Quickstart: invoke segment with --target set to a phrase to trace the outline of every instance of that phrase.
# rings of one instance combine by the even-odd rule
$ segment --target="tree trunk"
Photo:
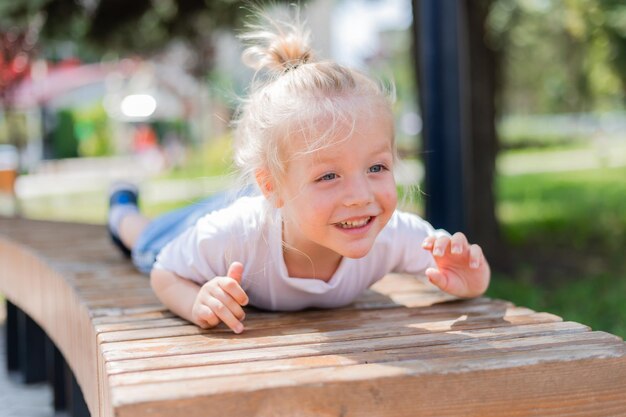
[[[467,41],[469,58],[468,73],[470,101],[469,143],[467,148],[470,153],[469,164],[472,178],[467,184],[468,231],[472,240],[481,245],[491,263],[498,268],[506,269],[509,264],[508,250],[503,241],[495,212],[496,205],[495,190],[495,165],[498,148],[497,133],[495,127],[497,115],[496,102],[499,89],[499,55],[486,44],[486,20],[493,0],[465,0],[467,23]]]

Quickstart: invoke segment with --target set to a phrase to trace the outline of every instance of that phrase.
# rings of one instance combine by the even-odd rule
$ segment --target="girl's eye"
[[[385,166],[381,164],[376,164],[369,168],[369,172],[373,173],[377,173],[382,172],[385,168]]]
[[[318,181],[328,181],[332,180],[336,178],[336,174],[334,173],[328,173],[319,178]]]

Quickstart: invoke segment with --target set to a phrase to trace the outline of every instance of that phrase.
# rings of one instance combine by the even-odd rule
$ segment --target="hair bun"
[[[260,26],[251,26],[253,30],[240,36],[243,41],[250,45],[243,52],[242,59],[245,64],[256,70],[266,69],[271,72],[282,73],[293,69],[312,60],[313,56],[310,45],[310,32],[298,24],[282,23],[266,18],[273,30]]]

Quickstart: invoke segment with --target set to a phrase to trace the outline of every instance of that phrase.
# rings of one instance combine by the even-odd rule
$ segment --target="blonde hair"
[[[286,165],[295,153],[313,152],[331,144],[341,129],[353,127],[357,116],[365,111],[369,113],[367,117],[387,117],[391,126],[393,122],[391,107],[395,92],[358,71],[331,61],[317,61],[310,45],[310,33],[298,17],[289,21],[279,21],[264,15],[262,25],[248,25],[249,31],[239,37],[248,44],[242,55],[242,61],[256,71],[248,96],[242,103],[234,120],[235,128],[235,161],[244,178],[251,179],[261,169],[266,169],[276,184],[280,183],[286,172]],[[289,141],[296,136],[305,139],[306,147],[294,150]]]

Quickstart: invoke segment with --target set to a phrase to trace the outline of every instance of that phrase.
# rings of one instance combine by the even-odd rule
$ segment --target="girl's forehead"
[[[350,125],[343,123],[328,129],[321,128],[306,132],[302,131],[292,136],[289,141],[289,160],[313,163],[324,162],[341,158],[348,158],[357,148],[369,154],[375,154],[385,152],[393,152],[394,142],[393,123],[388,122],[385,117],[377,118],[359,117]]]
[[[308,109],[302,109],[304,113],[291,123],[289,128],[291,139],[301,147],[308,147],[314,150],[340,143],[347,140],[353,136],[363,136],[369,131],[375,130],[379,132],[383,130],[389,130],[389,136],[393,136],[393,117],[389,108],[367,99],[363,102],[343,103],[342,108],[325,111],[311,111],[307,113]]]

